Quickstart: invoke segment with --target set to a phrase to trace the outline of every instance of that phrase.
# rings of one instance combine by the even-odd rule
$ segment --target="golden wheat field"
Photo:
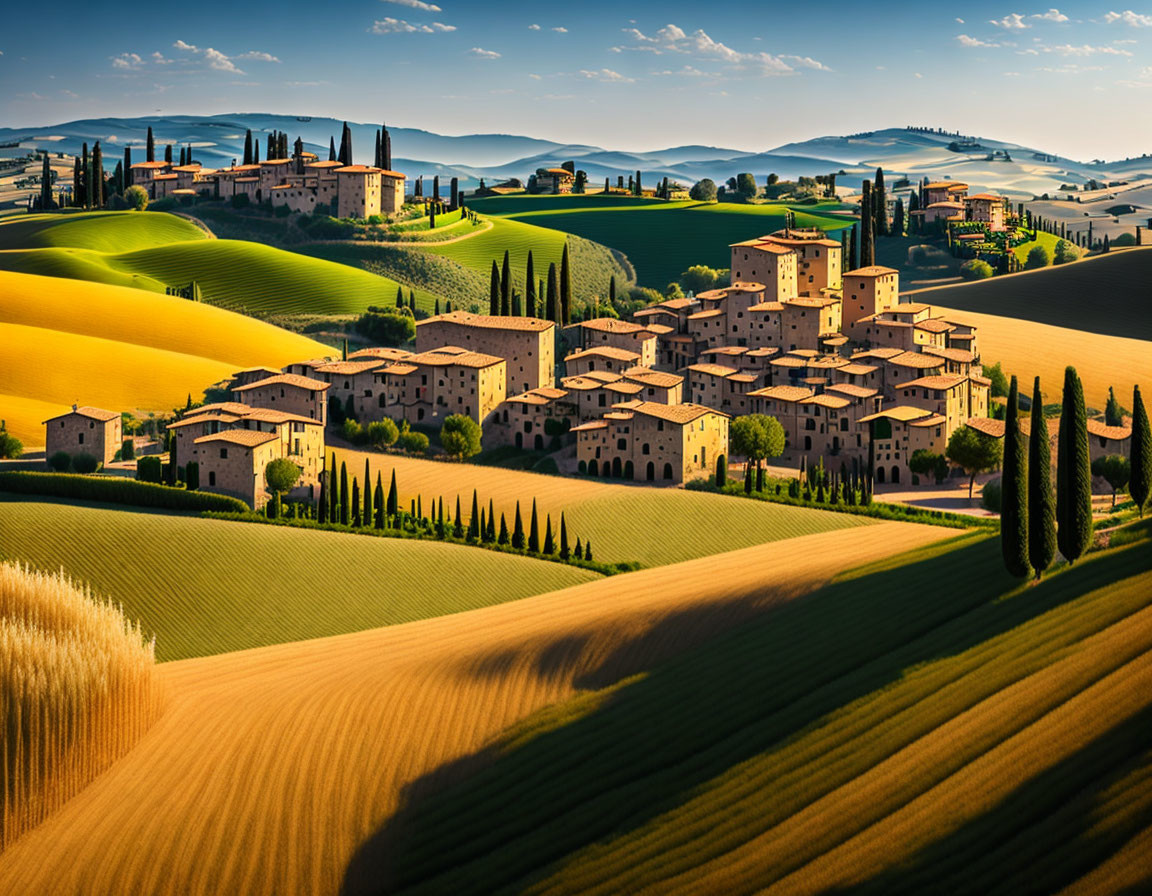
[[[200,303],[134,289],[57,278],[0,272],[0,339],[6,358],[0,368],[0,417],[7,420],[8,429],[29,446],[43,443],[42,420],[75,402],[118,410],[167,411],[239,368],[258,364],[283,365],[289,361],[334,351],[317,342],[251,318]]]
[[[726,496],[682,489],[624,485],[585,478],[565,477],[470,464],[448,463],[380,453],[336,450],[337,463],[347,463],[349,476],[362,477],[365,459],[369,460],[373,481],[379,472],[386,490],[394,469],[401,503],[406,507],[419,496],[427,513],[433,499],[444,499],[446,514],[453,512],[457,496],[465,517],[470,511],[473,488],[486,509],[491,498],[495,515],[504,514],[510,531],[513,527],[515,507],[519,500],[524,527],[529,527],[533,498],[537,503],[540,532],[544,532],[547,515],[551,514],[554,532],[563,511],[570,541],[591,539],[596,560],[613,563],[635,561],[647,567],[668,564],[767,542],[821,532],[871,525],[873,521],[865,517],[756,501],[735,501]]]
[[[944,529],[886,522],[855,529],[809,536],[604,580],[481,610],[378,630],[163,665],[159,671],[171,694],[169,708],[132,752],[54,815],[0,856],[0,891],[38,896],[78,894],[335,894],[356,848],[412,794],[407,788],[422,776],[481,748],[510,725],[592,680],[598,688],[638,672],[778,604],[808,593],[842,570],[952,536]]]
[[[1140,384],[1145,393],[1152,384],[1152,342],[1093,333],[1030,321],[933,306],[936,312],[952,320],[977,325],[980,354],[985,364],[1001,363],[1007,376],[1016,375],[1030,390],[1033,377],[1039,375],[1046,402],[1060,402],[1065,367],[1072,363],[1082,379],[1086,404],[1102,410],[1107,400],[1109,386],[1114,386],[1118,400],[1126,407],[1131,407],[1133,385]]]

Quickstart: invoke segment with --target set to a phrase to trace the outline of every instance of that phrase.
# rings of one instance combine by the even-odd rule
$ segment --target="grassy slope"
[[[157,634],[157,659],[174,660],[350,632],[473,609],[599,578],[596,574],[579,568],[454,546],[271,527],[92,506],[34,501],[0,504],[0,555],[46,569],[61,569],[123,607],[128,617],[140,620],[145,631]]]
[[[1052,892],[1092,871],[1152,823],[1152,557],[1147,541],[1095,557],[1033,586],[1019,586],[1002,572],[997,541],[970,537],[866,570],[639,677],[550,708],[512,729],[486,752],[483,770],[393,818],[354,867],[355,894],[376,886],[389,892],[686,893],[783,893]]]
[[[582,236],[624,252],[635,267],[640,285],[662,288],[694,263],[727,269],[730,262],[729,244],[768,233],[783,226],[785,206],[773,204],[751,205],[637,200],[605,199],[594,194],[585,196],[555,197],[502,197],[474,201],[472,207],[478,212],[504,215],[516,220]],[[819,205],[810,211],[802,206],[796,208],[797,226],[821,226],[832,230],[845,226],[845,219],[819,214]]]
[[[170,214],[143,214],[124,212],[85,212],[65,215],[51,214],[30,215],[7,220],[0,224],[0,250],[46,248],[74,248],[113,253],[152,248],[174,242],[206,240],[206,233],[186,219]]]
[[[921,302],[969,311],[1037,322],[1100,334],[1152,340],[1152,315],[1148,314],[1149,284],[1152,280],[1152,248],[1118,250],[1072,264],[1003,276],[973,283],[920,290],[906,294]]]
[[[591,538],[595,559],[606,562],[638,561],[646,566],[657,566],[812,533],[874,524],[868,518],[761,502],[736,500],[726,496],[676,489],[619,485],[579,478],[551,476],[507,469],[440,462],[362,452],[338,451],[337,462],[347,462],[350,475],[362,477],[365,457],[371,460],[373,482],[379,472],[386,488],[395,469],[399,495],[404,507],[419,495],[428,514],[432,499],[444,498],[447,512],[451,515],[458,495],[465,515],[469,512],[473,488],[486,507],[491,497],[496,515],[504,514],[512,531],[516,501],[520,502],[524,527],[529,527],[533,499],[537,501],[541,539],[545,529],[545,514],[551,514],[554,528],[564,512],[570,540]]]
[[[450,763],[483,747],[504,727],[586,686],[629,676],[815,588],[841,569],[948,536],[943,530],[892,522],[747,549],[719,561],[713,558],[620,576],[477,611],[329,639],[162,665],[161,672],[171,688],[171,708],[130,754],[48,820],[0,856],[0,891],[34,896],[243,893],[254,896],[282,893],[336,894],[356,847],[403,803],[417,795],[410,785],[439,768],[456,775]]]
[[[0,403],[0,416],[7,418],[9,429],[28,444],[43,444],[42,411],[50,404],[56,413],[74,402],[125,410],[165,410],[182,403],[189,392],[195,395],[241,366],[281,363],[330,351],[305,337],[211,306],[125,288],[69,280],[0,272],[0,344],[5,345],[5,363],[0,366],[0,393],[26,400],[17,404]]]
[[[1152,343],[1141,339],[1104,335],[1024,320],[934,306],[936,312],[958,321],[973,323],[979,327],[978,342],[983,361],[990,364],[999,361],[1008,375],[1016,374],[1030,390],[1033,376],[1040,375],[1046,402],[1060,402],[1065,367],[1070,363],[1075,366],[1083,382],[1086,402],[1093,407],[1102,408],[1106,402],[1109,386],[1115,386],[1117,396],[1126,406],[1131,405],[1132,385],[1139,384],[1145,392],[1152,383]],[[933,298],[950,300],[955,293],[942,291],[933,294]]]

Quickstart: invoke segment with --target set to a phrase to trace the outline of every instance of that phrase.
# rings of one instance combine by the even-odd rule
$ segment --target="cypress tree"
[[[105,208],[105,183],[102,151],[99,140],[93,146],[92,160],[91,197],[92,208]]]
[[[572,296],[572,291],[568,245],[565,240],[561,263],[560,276],[560,294],[559,298],[562,323],[566,326],[570,323],[570,312]]]
[[[593,558],[590,540],[588,540],[584,546],[584,559],[587,561],[592,561]]]
[[[1117,399],[1115,397],[1113,387],[1109,387],[1109,395],[1105,409],[1105,422],[1107,426],[1123,426],[1123,415]]]
[[[434,175],[433,182],[433,200],[438,203],[440,201],[439,178],[438,174]]]
[[[528,535],[528,550],[533,553],[539,553],[540,547],[540,542],[537,511],[536,506],[536,499],[533,500],[531,519]]]
[[[408,304],[409,309],[412,311],[414,318],[416,311],[416,300],[414,292],[414,289],[410,288]]]
[[[327,482],[328,476],[326,471],[320,475],[320,486],[318,504],[318,520],[322,525],[328,521],[328,511]]]
[[[132,171],[131,173],[132,162],[131,147],[125,146],[124,152],[123,171],[124,169],[123,180],[120,192],[122,193],[126,188],[132,184]]]
[[[373,510],[373,497],[369,463],[366,457],[364,472],[364,501],[363,524],[367,526],[372,525],[374,517]]]
[[[440,301],[439,298],[436,298],[434,304],[434,315],[438,317],[441,313]]]
[[[374,525],[376,529],[381,529],[385,528],[385,518],[386,508],[385,497],[383,489],[381,473],[378,472],[374,493]]]
[[[582,543],[580,538],[578,536],[574,550],[574,557],[577,559],[584,559],[584,553]]]
[[[752,472],[752,467],[751,463],[746,463],[745,467],[744,490],[745,494],[751,494],[753,485]]]
[[[851,228],[849,244],[849,255],[846,263],[848,271],[860,267],[858,260],[858,225],[854,223]]]
[[[253,163],[253,139],[251,130],[249,128],[246,132],[243,154],[243,165],[249,165]],[[149,128],[149,161],[151,161],[152,150],[151,143],[151,131]]]
[[[481,534],[480,523],[480,513],[479,509],[477,492],[474,488],[472,503],[472,509],[467,532],[467,536],[469,540],[478,540]]]
[[[490,283],[490,316],[498,316],[500,312],[500,300],[501,294],[500,273],[495,259],[493,259],[491,268]]]
[[[1152,493],[1152,433],[1149,426],[1149,420],[1139,387],[1135,385],[1133,395],[1132,418],[1132,427],[1130,439],[1130,469],[1129,492],[1135,503],[1141,517]]]
[[[1038,579],[1051,563],[1055,553],[1055,511],[1051,485],[1051,452],[1046,422],[1044,417],[1039,377],[1035,377],[1031,411],[1031,426],[1028,461],[1028,549],[1029,563]]]
[[[40,206],[42,210],[47,210],[51,208],[52,204],[51,175],[48,151],[44,151],[41,178],[41,185]]]
[[[493,502],[490,497],[487,516],[487,527],[484,533],[485,540],[489,543],[495,542],[496,538],[495,519]]]
[[[83,187],[83,177],[81,171],[81,161],[79,157],[74,158],[73,178],[72,205],[77,207],[81,205],[81,194]]]
[[[565,514],[562,511],[560,525],[559,546],[559,556],[566,561],[570,556],[570,551],[566,526]]]
[[[337,156],[335,144],[334,137],[330,136],[330,142],[329,157],[328,161],[337,161]]]
[[[80,181],[81,185],[79,206],[86,208],[89,207],[91,201],[90,194],[91,173],[88,146],[85,141],[82,145],[82,150],[80,174]]]
[[[501,515],[500,528],[497,542],[501,545],[508,545],[510,541],[506,520],[503,512]]]
[[[374,167],[381,168],[383,167],[381,163],[381,135],[379,129],[375,133],[374,163]]]
[[[146,144],[146,162],[155,162],[155,145],[152,127],[150,125],[147,129]]]
[[[443,540],[446,534],[446,527],[444,515],[444,510],[443,497],[441,497],[439,501],[439,507],[437,523],[437,537]]]
[[[509,252],[505,249],[500,278],[500,314],[508,317],[511,313],[511,287],[512,289]]]
[[[361,513],[360,491],[358,479],[353,476],[351,502],[353,510],[352,513],[352,525],[355,527],[360,527],[362,522]]]
[[[864,179],[861,206],[860,237],[860,267],[866,267],[874,265],[874,245],[873,201],[870,181]]]
[[[259,149],[260,145],[258,140],[253,141],[253,149],[252,164],[258,164],[260,160],[260,154]]]
[[[459,194],[459,182],[458,177],[452,177],[450,183],[450,204],[451,210],[455,210],[460,207]]]
[[[396,516],[398,513],[398,491],[396,481],[395,469],[393,469],[391,476],[391,480],[387,500],[387,512],[389,516]]]
[[[546,528],[543,546],[543,553],[546,555],[551,555],[555,553],[555,545],[553,539],[550,514],[546,515]]]
[[[878,166],[873,191],[873,218],[876,236],[886,236],[889,232],[887,216],[887,206],[886,193],[882,168]]]
[[[403,294],[401,286],[398,286],[398,289],[396,301],[396,307],[401,308],[405,307],[406,303]]]
[[[173,153],[171,144],[166,144],[165,149],[165,156],[164,160],[166,164],[171,165],[173,164]]]
[[[1027,577],[1032,573],[1029,561],[1029,535],[1028,488],[1025,447],[1018,419],[1018,391],[1017,378],[1013,376],[1010,384],[1006,414],[1002,469],[1002,497],[1000,521],[1001,548],[1005,566],[1012,576]]]
[[[1062,555],[1071,564],[1083,554],[1090,542],[1092,530],[1091,507],[1091,477],[1085,412],[1082,385],[1074,367],[1066,367],[1058,446],[1056,515],[1057,521],[1057,544]]]
[[[336,477],[336,460],[334,452],[329,466],[329,504],[328,521],[334,523],[338,521],[339,513],[339,500],[338,487]]]
[[[456,495],[456,501],[455,516],[453,528],[453,536],[458,539],[463,537],[464,533],[462,522],[461,505],[459,495]]]
[[[381,167],[387,170],[392,170],[392,156],[390,135],[386,126],[386,124],[382,123],[381,149],[382,163]]]
[[[900,237],[904,236],[906,231],[905,216],[905,210],[902,198],[898,198],[896,201],[893,225],[892,230],[893,235]]]
[[[512,538],[512,547],[519,549],[523,549],[525,545],[525,538],[519,502],[517,500],[516,505]]]
[[[616,283],[614,275],[611,275],[609,285],[608,296],[609,304],[614,306],[616,299]]]
[[[525,298],[525,312],[527,317],[536,317],[537,313],[536,304],[537,304],[536,287],[536,283],[532,250],[529,248],[526,265]]]
[[[350,512],[349,485],[347,473],[346,464],[342,462],[340,476],[340,520],[341,524],[347,526],[350,522]]]
[[[556,268],[554,263],[550,263],[548,271],[547,282],[545,308],[545,319],[552,321],[558,321],[557,294],[557,285]]]

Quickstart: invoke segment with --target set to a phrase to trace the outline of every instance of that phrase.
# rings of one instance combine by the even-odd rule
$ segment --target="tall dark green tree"
[[[351,525],[355,527],[360,527],[362,523],[362,511],[359,482],[357,478],[353,476],[351,491],[351,502],[352,508]]]
[[[98,209],[105,207],[104,196],[104,173],[102,153],[100,142],[94,143],[92,155],[91,198],[91,206]]]
[[[485,542],[492,543],[496,541],[496,533],[493,500],[490,498],[488,509],[487,522],[487,527],[484,534]]]
[[[1016,377],[1012,376],[1010,385],[1006,412],[1001,484],[1002,490],[1000,521],[1001,549],[1005,565],[1010,574],[1021,578],[1029,576],[1032,570],[1029,562],[1028,491],[1026,453],[1024,441],[1018,418],[1018,387]]]
[[[1028,462],[1028,545],[1029,563],[1038,579],[1051,563],[1054,557],[1056,545],[1055,510],[1051,484],[1051,452],[1047,427],[1043,412],[1043,400],[1040,388],[1040,379],[1036,376],[1032,398]]]
[[[323,471],[320,476],[320,485],[317,509],[317,517],[319,522],[323,524],[328,522],[328,506],[327,483],[329,476],[328,471]]]
[[[398,504],[398,493],[395,469],[393,469],[387,498],[387,504],[386,508],[389,516],[394,517],[398,514],[399,505]]]
[[[875,264],[874,255],[874,228],[873,217],[874,205],[870,181],[864,179],[862,191],[860,231],[860,267],[868,267]]]
[[[370,476],[370,465],[366,457],[364,468],[364,500],[363,523],[366,526],[371,526],[374,518],[372,484]]]
[[[329,156],[328,161],[337,161],[337,153],[335,145],[334,138],[330,136],[330,141]]]
[[[1135,386],[1133,394],[1132,417],[1132,428],[1130,440],[1130,469],[1129,492],[1135,503],[1141,518],[1152,494],[1152,430],[1150,430],[1148,415],[1143,401],[1139,386]]]
[[[243,154],[243,165],[249,165],[253,164],[253,137],[252,132],[249,128],[246,132]],[[149,150],[149,157],[153,153],[150,139]]]
[[[41,178],[40,208],[43,210],[49,210],[52,206],[53,202],[52,197],[52,183],[48,151],[44,151]]]
[[[848,258],[844,261],[845,270],[853,270],[859,268],[858,251],[858,233],[859,229],[857,224],[853,224],[851,228],[849,244]]]
[[[876,236],[886,236],[889,232],[887,216],[887,199],[882,168],[878,167],[873,188],[873,218]]]
[[[525,537],[519,501],[517,501],[515,510],[513,531],[512,538],[512,547],[519,549],[523,549],[525,545]]]
[[[498,316],[500,313],[501,291],[500,272],[495,259],[493,259],[491,268],[490,281],[490,316]]]
[[[90,160],[87,141],[82,144],[82,151],[79,163],[79,185],[76,194],[77,198],[76,203],[77,206],[87,208],[90,203],[89,191],[90,175]]]
[[[123,169],[123,181],[121,185],[120,192],[122,193],[128,186],[132,185],[132,155],[130,146],[125,146],[124,152]]]
[[[525,293],[525,313],[527,317],[533,318],[537,316],[537,305],[536,282],[534,271],[534,264],[532,251],[530,248],[527,255],[526,270]]]
[[[373,502],[374,506],[373,523],[376,529],[385,529],[386,502],[382,484],[382,476],[378,470],[376,485],[374,491],[374,498]]]
[[[152,127],[150,125],[147,129],[146,144],[146,162],[155,162],[155,145]]]
[[[550,514],[546,515],[546,523],[545,534],[542,551],[546,555],[551,555],[555,553],[555,547],[552,530]]]
[[[569,254],[569,248],[566,240],[562,254],[560,273],[560,296],[559,294],[561,321],[565,327],[570,323],[570,314],[572,299],[572,287]]]
[[[906,231],[906,219],[904,203],[901,197],[896,200],[892,230],[892,234],[899,237],[904,236]]]
[[[504,316],[511,316],[511,296],[512,288],[510,264],[509,252],[505,249],[500,278],[500,313]]]
[[[559,546],[559,555],[561,559],[567,560],[571,556],[570,552],[565,515],[562,511],[560,523]]]
[[[341,524],[346,526],[350,524],[351,513],[349,490],[349,485],[346,464],[342,462],[340,472],[340,520]]]
[[[510,538],[505,517],[505,516],[502,512],[501,516],[499,532],[497,539],[497,543],[501,545],[508,545],[510,542]]]
[[[535,499],[533,499],[531,518],[528,534],[528,540],[527,544],[529,552],[538,553],[541,545],[539,532],[537,508]]]
[[[171,165],[173,164],[173,152],[171,144],[166,144],[165,149],[164,160],[166,164]]]
[[[481,527],[480,529],[481,516],[476,488],[473,490],[472,507],[467,533],[469,540],[478,540],[481,535]]]
[[[1066,367],[1057,456],[1057,481],[1056,494],[1057,542],[1060,552],[1068,562],[1072,563],[1082,555],[1090,543],[1092,531],[1090,462],[1082,384],[1074,368]]]
[[[550,262],[547,277],[547,281],[545,307],[545,319],[552,321],[559,322],[558,307],[558,300],[557,274],[555,264]]]
[[[338,482],[336,476],[336,460],[335,455],[333,452],[328,468],[329,492],[329,505],[328,520],[333,523],[337,522],[339,518],[339,495]]]
[[[1109,386],[1109,396],[1105,408],[1105,422],[1107,426],[1119,427],[1123,425],[1123,415],[1122,410],[1114,394],[1113,388]]]

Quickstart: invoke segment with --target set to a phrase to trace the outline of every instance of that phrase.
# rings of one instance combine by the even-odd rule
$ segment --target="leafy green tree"
[[[151,455],[140,458],[137,464],[137,479],[144,482],[160,483],[162,478],[162,462],[159,456]],[[66,471],[71,461],[64,452],[59,452],[48,460],[53,467],[59,471]],[[60,455],[64,455],[65,463],[63,467],[58,466]]]
[[[366,430],[368,444],[379,450],[394,445],[399,437],[399,430],[395,422],[387,418],[378,421],[374,421],[369,424]]]
[[[998,361],[995,365],[983,365],[982,370],[983,376],[991,381],[990,393],[992,397],[1002,397],[1007,395],[1009,384],[1001,365]]]
[[[1006,569],[1014,576],[1022,578],[1031,576],[1028,541],[1029,535],[1026,450],[1024,438],[1019,425],[1019,408],[1017,379],[1013,375],[1010,384],[1006,414],[1003,453],[1002,491],[1000,521],[1001,549]]]
[[[730,451],[749,459],[749,463],[755,465],[759,479],[762,460],[782,455],[784,449],[785,435],[781,424],[773,417],[761,414],[751,414],[737,417],[731,422],[729,430]]]
[[[1152,493],[1152,433],[1139,386],[1135,386],[1133,395],[1132,426],[1130,441],[1130,475],[1129,492],[1135,503],[1141,517]]]
[[[268,463],[265,468],[264,476],[268,489],[274,494],[278,509],[284,494],[292,489],[300,478],[301,468],[291,461],[285,458],[276,458]]]
[[[715,200],[717,196],[717,188],[715,182],[708,178],[704,178],[693,185],[689,192],[689,196],[693,201],[702,202],[710,202]]]
[[[454,414],[447,417],[442,425],[440,433],[441,445],[449,456],[461,459],[473,456],[479,453],[481,449],[481,430],[479,424],[469,416],[465,415]]]
[[[191,491],[199,490],[199,464],[195,462],[188,462],[185,467],[185,476],[186,488]]]
[[[745,202],[757,196],[758,188],[752,173],[739,173],[736,178],[736,192]]]
[[[1091,463],[1092,475],[1102,477],[1110,485],[1112,492],[1112,507],[1115,508],[1117,491],[1122,491],[1130,482],[1131,467],[1129,459],[1121,455],[1112,454],[1099,457]]]
[[[999,439],[985,434],[963,424],[953,432],[947,444],[945,455],[952,464],[962,469],[970,476],[969,491],[969,501],[973,499],[974,481],[977,474],[994,469],[1000,464],[1002,455],[1002,446]]]
[[[134,185],[127,188],[124,193],[123,196],[129,210],[141,212],[147,208],[149,200],[148,194],[143,188],[138,185]]]
[[[390,308],[383,308],[372,306],[355,321],[353,327],[356,332],[377,345],[399,346],[411,340],[415,335],[415,322],[413,314],[404,302],[403,296],[399,295],[398,302],[404,307]]]
[[[1028,537],[1029,563],[1038,579],[1051,563],[1055,554],[1056,540],[1054,499],[1051,484],[1051,452],[1046,421],[1043,414],[1043,402],[1040,386],[1040,378],[1035,377],[1032,397],[1028,461]]]
[[[421,455],[427,452],[429,445],[429,440],[428,436],[421,432],[413,431],[410,430],[401,434],[397,440],[397,447],[411,454]]]
[[[71,459],[72,469],[79,474],[89,474],[94,473],[100,468],[101,464],[100,460],[91,454],[84,452],[73,455]]]
[[[721,271],[704,265],[693,265],[681,274],[680,283],[684,289],[693,293],[700,293],[717,287],[721,277]]]
[[[947,462],[942,456],[926,449],[918,449],[912,453],[908,463],[910,471],[918,476],[926,476],[931,475],[938,481],[944,477],[940,475],[941,461],[945,461],[943,475],[947,475]]]
[[[1056,508],[1057,528],[1057,544],[1062,555],[1071,564],[1083,554],[1091,540],[1092,526],[1090,461],[1082,385],[1074,367],[1066,367],[1057,456]]]
[[[1109,386],[1109,395],[1105,409],[1105,422],[1107,426],[1118,427],[1123,425],[1124,415],[1121,407],[1114,394],[1113,388]]]
[[[0,420],[0,458],[11,459],[15,459],[21,457],[23,453],[23,445],[21,441],[10,434],[6,429],[6,423]]]
[[[1081,254],[1080,250],[1073,244],[1066,240],[1062,239],[1057,241],[1054,250],[1052,258],[1054,264],[1058,265],[1077,260]]]
[[[1049,266],[1051,262],[1051,258],[1046,248],[1041,245],[1036,245],[1031,248],[1027,254],[1024,266],[1024,270],[1032,270]]]

